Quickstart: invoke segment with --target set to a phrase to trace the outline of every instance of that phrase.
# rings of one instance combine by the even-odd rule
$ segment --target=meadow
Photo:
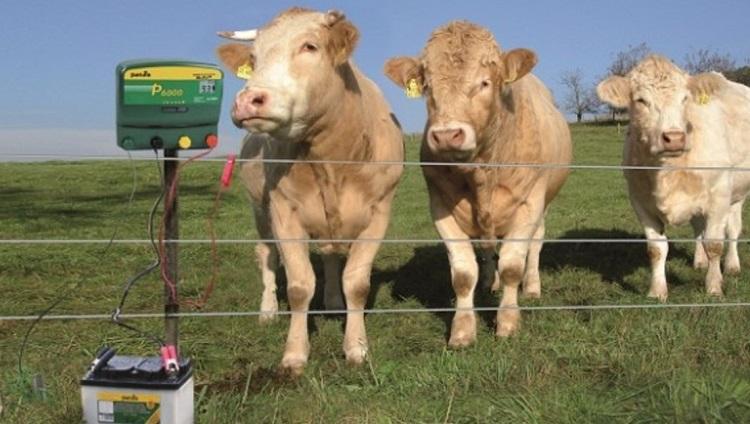
[[[429,423],[518,422],[531,423],[628,422],[750,422],[750,308],[693,308],[676,309],[544,310],[523,312],[521,333],[505,340],[494,338],[493,313],[483,314],[477,344],[455,352],[445,347],[451,313],[369,314],[366,323],[371,346],[369,362],[360,367],[348,367],[341,351],[343,319],[316,315],[312,320],[310,361],[303,376],[295,381],[277,374],[289,318],[281,316],[269,325],[260,325],[256,317],[188,318],[181,319],[181,348],[195,363],[195,403],[197,423],[315,422]],[[128,207],[132,178],[131,162],[123,161],[0,163],[0,239],[108,239],[116,228],[118,239],[144,239],[149,208],[159,192],[159,176],[155,162],[136,161],[138,187],[132,205]],[[155,347],[147,340],[103,320],[41,322],[31,336],[20,374],[17,363],[18,349],[29,322],[0,321],[0,423],[77,423],[81,416],[78,381],[98,348],[105,343],[125,354],[155,355]],[[124,280],[153,260],[149,245],[116,244],[104,253],[102,244],[0,244],[0,316],[35,314],[67,290],[74,291],[53,313],[109,314],[117,305]],[[647,295],[650,274],[644,243],[547,243],[541,253],[542,299],[521,299],[521,306],[655,304]],[[628,200],[623,176],[619,170],[574,170],[551,208],[547,221],[547,239],[595,238],[640,239],[643,235]],[[438,242],[425,244],[385,244],[378,254],[372,275],[371,308],[418,309],[453,306],[446,251]],[[204,311],[251,311],[259,308],[261,284],[251,244],[219,244],[219,281]],[[750,302],[750,269],[725,280],[725,297],[717,300],[704,294],[703,273],[691,268],[693,247],[690,243],[671,243],[668,262],[669,303]],[[210,211],[222,163],[192,163],[182,174],[180,213],[182,239],[206,239],[206,218]],[[407,166],[395,200],[388,238],[438,239],[428,214],[426,189],[419,167]],[[607,125],[572,125],[576,164],[619,165],[623,140],[616,127]],[[214,225],[220,239],[252,239],[257,237],[243,189],[236,184],[224,196]],[[180,289],[184,298],[198,297],[212,270],[209,244],[189,244],[180,246]],[[163,286],[155,273],[136,285],[124,312],[161,312]],[[152,332],[162,332],[162,319],[130,321]],[[405,137],[409,161],[417,159],[418,137]],[[32,377],[42,376],[46,389],[43,396],[30,390]],[[669,236],[690,238],[689,228],[669,228]],[[482,294],[479,305],[497,305],[497,298]],[[742,244],[739,256],[747,268],[750,249]],[[318,273],[322,268],[318,255],[313,255]],[[323,307],[318,294],[312,309]],[[281,308],[287,307],[282,283]]]

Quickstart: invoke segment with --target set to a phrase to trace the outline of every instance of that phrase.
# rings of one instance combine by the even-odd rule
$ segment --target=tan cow
[[[324,259],[326,307],[344,307],[333,304],[342,286],[347,308],[356,311],[347,313],[343,348],[348,362],[361,363],[365,359],[368,345],[363,313],[369,290],[372,263],[388,225],[391,204],[403,165],[359,164],[355,162],[403,161],[404,155],[401,131],[378,87],[361,73],[349,58],[358,39],[358,30],[339,11],[321,13],[295,7],[282,13],[261,29],[219,34],[234,39],[254,40],[253,45],[229,44],[219,47],[217,54],[228,68],[249,77],[246,85],[236,96],[232,114],[233,123],[248,130],[242,150],[242,158],[320,161],[351,161],[355,164],[311,163],[245,163],[241,175],[253,202],[258,229],[261,238],[281,240],[276,244],[261,244],[256,247],[264,286],[261,307],[266,320],[277,311],[275,272],[279,264],[277,249],[285,266],[289,306],[293,313],[281,366],[295,374],[301,373],[309,355],[307,312],[316,285],[307,239],[336,240],[376,240],[350,243],[320,243]],[[346,260],[342,273],[341,262],[344,256]]]
[[[728,81],[719,73],[707,73],[691,76],[663,57],[655,55],[645,59],[624,77],[610,77],[599,84],[597,91],[601,99],[617,108],[628,108],[630,115],[630,124],[624,147],[624,165],[666,168],[654,170],[625,170],[631,203],[645,231],[652,271],[651,285],[648,295],[665,301],[668,293],[665,269],[668,247],[665,226],[691,223],[698,238],[693,266],[700,268],[708,267],[705,284],[709,294],[722,295],[722,278],[720,263],[725,235],[735,240],[741,232],[742,206],[750,188],[750,173],[725,170],[668,170],[669,167],[750,167],[750,88]],[[738,273],[740,268],[736,241],[730,241],[724,264],[725,272]]]
[[[421,149],[421,161],[426,162],[456,161],[477,164],[561,164],[562,167],[530,167],[422,166],[430,197],[430,208],[437,231],[446,242],[457,308],[471,308],[479,272],[471,239],[483,239],[484,258],[493,257],[497,238],[518,239],[543,239],[545,213],[550,202],[561,188],[568,174],[567,164],[571,162],[571,140],[566,122],[555,106],[551,95],[540,80],[529,72],[536,63],[536,55],[530,50],[520,49],[502,52],[489,30],[460,20],[434,30],[420,57],[401,57],[390,59],[385,66],[385,75],[402,87],[421,87],[427,102],[428,117]],[[520,313],[516,308],[518,288],[523,278],[525,294],[538,297],[540,293],[539,264],[540,243],[505,241],[500,249],[498,265],[499,279],[503,284],[502,306],[497,315],[497,336],[507,336],[519,329]],[[449,344],[455,347],[470,345],[476,338],[476,316],[472,311],[459,311],[454,315]]]

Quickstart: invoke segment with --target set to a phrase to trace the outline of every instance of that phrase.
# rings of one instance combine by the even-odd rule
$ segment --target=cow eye
[[[490,80],[484,80],[480,83],[480,87],[483,89],[489,88],[491,84]]]
[[[688,103],[687,102],[689,98],[689,96],[685,95],[683,99],[682,100],[682,104]]]
[[[314,44],[309,42],[305,42],[307,43],[304,43],[301,50],[305,52],[316,52],[318,51],[318,47]]]
[[[642,98],[638,98],[637,97],[636,102],[644,106],[648,107],[650,104],[646,99]]]

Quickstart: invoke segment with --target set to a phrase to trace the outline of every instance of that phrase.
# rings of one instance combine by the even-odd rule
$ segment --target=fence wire
[[[689,303],[673,304],[663,303],[641,304],[569,305],[483,307],[463,308],[448,307],[440,308],[400,308],[384,309],[376,308],[343,310],[277,311],[272,315],[289,316],[297,314],[318,315],[343,315],[349,313],[360,313],[377,315],[415,313],[444,313],[467,312],[496,312],[502,310],[535,311],[585,311],[608,310],[652,310],[705,308],[709,309],[750,307],[750,302]],[[183,312],[171,314],[159,313],[132,313],[119,315],[120,318],[127,319],[180,318],[222,318],[255,317],[262,315],[269,315],[268,311],[218,311],[214,312]],[[60,314],[43,316],[42,320],[111,320],[112,314],[99,314]],[[39,315],[17,315],[15,316],[0,316],[0,322],[7,321],[27,321],[39,319]]]
[[[235,162],[244,163],[277,164],[326,164],[330,165],[407,166],[428,166],[508,169],[513,168],[591,170],[603,170],[620,171],[624,170],[663,171],[717,171],[750,172],[750,167],[702,164],[695,166],[648,166],[530,163],[484,163],[460,162],[317,160],[237,158]],[[750,302],[718,302],[714,303],[680,303],[577,305],[525,306],[457,308],[453,307],[435,308],[413,308],[341,310],[277,311],[273,315],[288,316],[295,314],[322,315],[341,315],[349,313],[382,314],[443,313],[470,312],[495,312],[501,310],[540,311],[650,310],[705,308],[709,309],[750,307]],[[625,243],[629,244],[648,243],[646,239],[628,238],[498,239],[490,240],[468,239],[437,239],[222,239],[218,240],[196,239],[165,240],[165,243],[189,244],[245,244],[298,242],[309,243],[372,243],[395,244],[424,244],[462,242],[481,243],[536,242],[570,244],[585,243],[608,244]],[[24,154],[0,153],[0,158],[13,159],[43,159],[73,161],[116,161],[125,160],[150,162],[159,161],[189,161],[190,157],[164,158],[142,157],[136,156],[128,157],[109,155]],[[0,239],[0,245],[74,245],[111,243],[125,245],[149,244],[152,240],[136,239],[109,240],[105,239]],[[147,319],[171,317],[188,318],[255,317],[270,313],[266,311],[247,311],[183,312],[174,314],[156,313],[135,313],[119,315],[125,319]],[[45,321],[96,320],[111,320],[111,313],[97,314],[56,314],[41,317]],[[0,315],[0,322],[15,321],[30,321],[40,319],[40,315]],[[749,243],[750,238],[731,239],[701,239],[707,241]],[[666,240],[670,243],[695,243],[696,239],[679,238]],[[224,157],[206,157],[198,160],[202,162],[226,162]]]

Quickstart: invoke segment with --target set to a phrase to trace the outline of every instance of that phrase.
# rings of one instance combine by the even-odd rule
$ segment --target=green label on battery
[[[129,394],[102,392],[97,395],[98,423],[127,424],[158,424],[160,421],[160,399],[158,395],[142,394]]]
[[[125,105],[202,105],[207,104],[212,105],[219,104],[222,90],[222,81],[213,79],[203,79],[199,80],[146,81],[138,80],[125,80],[123,87],[123,101]]]

